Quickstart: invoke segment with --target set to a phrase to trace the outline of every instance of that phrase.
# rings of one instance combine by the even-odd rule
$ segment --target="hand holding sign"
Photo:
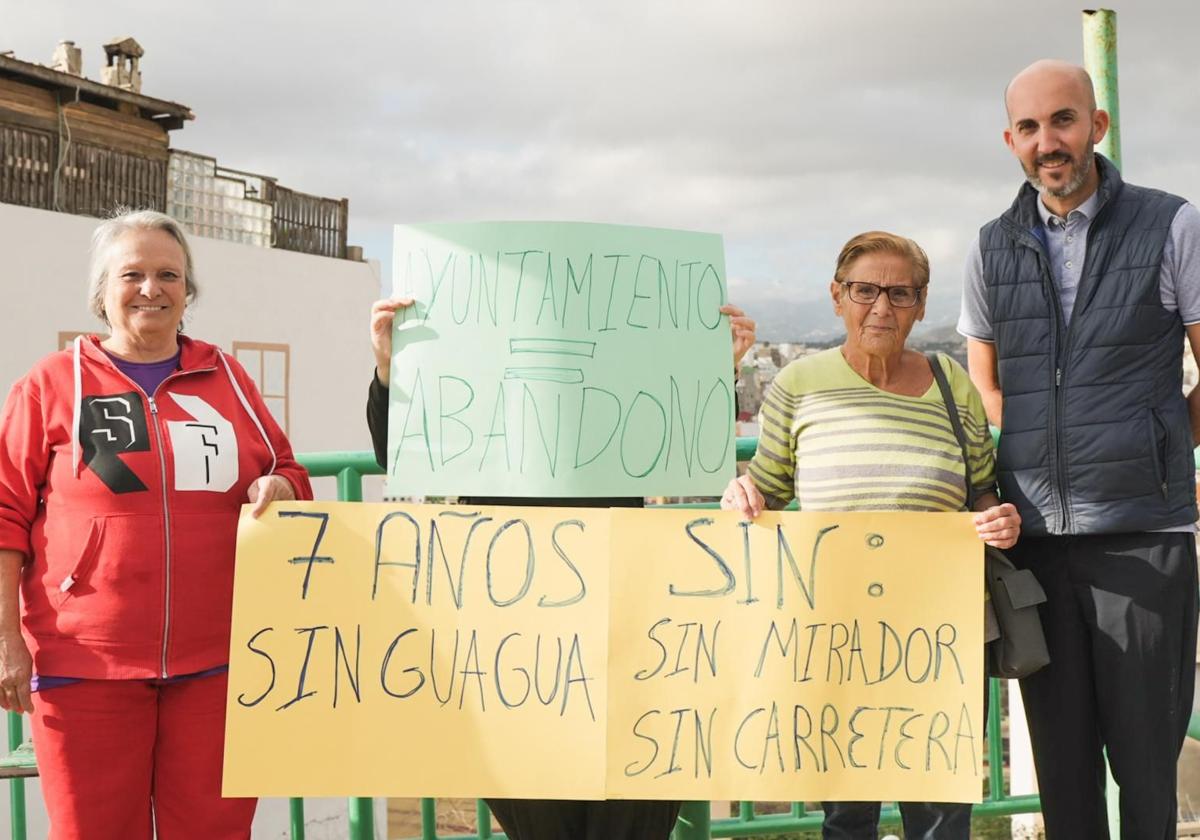
[[[372,306],[370,321],[370,331],[372,346],[376,362],[375,373],[381,384],[389,386],[393,347],[392,339],[394,316],[397,311],[411,306],[414,302],[410,297],[393,297],[376,301]]]
[[[251,512],[252,518],[258,518],[264,513],[271,502],[278,501],[288,501],[296,499],[294,489],[286,479],[277,475],[268,475],[257,478],[248,488],[247,500],[253,505]]]
[[[729,317],[733,341],[734,371],[739,371],[741,360],[756,341],[756,323],[748,317],[742,309],[732,304],[728,303],[721,306],[719,311]]]

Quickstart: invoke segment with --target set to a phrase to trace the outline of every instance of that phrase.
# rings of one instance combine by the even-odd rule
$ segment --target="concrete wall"
[[[297,452],[371,448],[363,412],[373,362],[367,332],[370,303],[379,295],[379,264],[356,263],[194,237],[191,241],[201,295],[188,314],[186,332],[230,350],[234,341],[287,344],[290,348],[290,437]],[[0,389],[4,395],[38,358],[56,350],[59,331],[102,331],[102,327],[86,310],[88,250],[94,219],[0,204]],[[306,812],[311,840],[347,836],[345,800],[311,800]],[[287,800],[263,800],[255,826],[255,838],[287,837]],[[27,784],[30,839],[47,836],[38,783]],[[0,793],[0,834],[8,836],[9,799],[7,789]],[[316,484],[320,496],[334,499],[336,490],[331,479]],[[386,827],[385,803],[379,802],[378,837]],[[376,479],[367,486],[367,498],[378,498],[380,482]]]

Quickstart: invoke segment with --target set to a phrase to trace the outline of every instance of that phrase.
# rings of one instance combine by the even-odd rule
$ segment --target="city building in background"
[[[105,62],[97,82],[83,75],[82,51],[71,41],[60,42],[48,67],[0,53],[0,202],[81,215],[105,217],[119,207],[160,210],[177,218],[191,233],[211,238],[343,259],[361,259],[361,250],[347,246],[348,200],[309,195],[280,185],[275,178],[221,167],[215,158],[171,147],[171,135],[196,117],[187,106],[142,94],[144,48],[128,36],[104,44]]]

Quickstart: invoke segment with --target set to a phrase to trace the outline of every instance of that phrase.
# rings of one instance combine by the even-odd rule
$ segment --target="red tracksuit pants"
[[[88,680],[35,693],[32,731],[44,797],[51,824],[50,840],[149,840],[156,835],[161,840],[244,840],[249,837],[257,799],[220,798],[227,674],[171,682],[132,680]]]

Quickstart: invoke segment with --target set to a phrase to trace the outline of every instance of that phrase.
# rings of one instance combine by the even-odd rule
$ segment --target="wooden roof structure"
[[[80,101],[141,117],[157,124],[167,131],[182,128],[186,121],[196,119],[191,110],[185,105],[132,92],[34,63],[19,60],[7,55],[0,55],[0,78],[35,86],[55,92],[68,101]],[[123,39],[112,43],[123,46],[128,40],[137,46],[133,39]]]

